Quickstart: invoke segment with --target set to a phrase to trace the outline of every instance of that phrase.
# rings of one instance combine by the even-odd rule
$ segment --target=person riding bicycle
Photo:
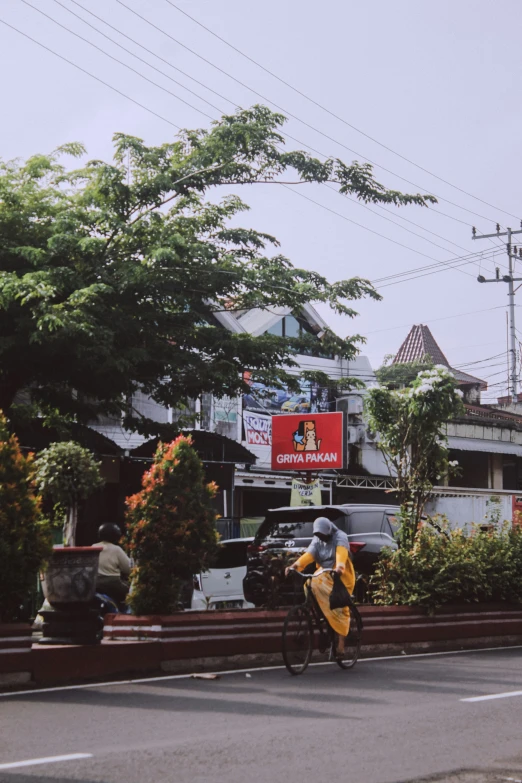
[[[286,576],[292,570],[301,571],[314,561],[317,566],[316,574],[323,569],[334,569],[340,575],[343,583],[351,596],[355,585],[355,573],[349,554],[349,543],[347,535],[325,517],[318,517],[313,524],[313,538],[307,550],[290,566],[286,570]],[[329,624],[337,635],[337,655],[342,657],[345,647],[345,639],[349,632],[350,624],[350,612],[347,606],[333,611],[330,607],[330,596],[333,586],[333,578],[330,572],[326,572],[312,580],[312,590],[321,610]]]

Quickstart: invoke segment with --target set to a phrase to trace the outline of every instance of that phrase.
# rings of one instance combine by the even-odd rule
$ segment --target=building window
[[[302,318],[297,318],[291,314],[283,317],[272,326],[266,333],[281,337],[290,338],[298,338],[306,334],[312,335],[316,340],[317,344],[317,348],[302,349],[300,353],[305,355],[332,359],[336,357],[323,350],[321,342],[307,321]]]
[[[267,333],[277,336],[284,336],[284,317],[274,324],[271,328],[267,330]]]

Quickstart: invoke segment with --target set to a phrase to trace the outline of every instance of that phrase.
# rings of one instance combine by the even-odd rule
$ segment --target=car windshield
[[[284,538],[288,539],[299,538],[311,538],[313,535],[313,520],[300,519],[298,515],[283,521],[274,521],[267,534],[267,538]],[[345,526],[344,517],[340,516],[332,521],[337,527],[344,530]]]
[[[304,399],[307,399],[300,395],[295,395],[290,398],[289,402],[302,402],[306,400]]]

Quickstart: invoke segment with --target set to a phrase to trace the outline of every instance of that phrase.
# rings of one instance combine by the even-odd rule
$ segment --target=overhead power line
[[[346,120],[314,99],[308,94],[302,91],[235,46],[170,0],[165,0],[168,4],[187,17],[216,38],[293,91],[308,101],[355,131],[398,157],[433,177],[466,195],[490,207],[512,217],[521,218],[511,213],[498,208],[481,198],[463,189],[413,161],[377,139]]]
[[[75,0],[68,0],[117,33],[170,67],[183,75],[187,78],[210,92],[235,106],[238,104],[210,87],[203,82],[194,77],[157,53],[130,36],[119,28],[113,25],[98,15]],[[124,47],[104,33],[98,28],[88,22],[58,0],[53,1],[75,16],[83,22],[116,45],[123,49]],[[160,72],[168,78],[172,78],[162,71]],[[126,49],[125,50],[137,57],[138,56]]]
[[[108,53],[100,47],[90,41],[56,20],[44,12],[34,6],[26,0],[21,0],[23,2],[34,10],[37,11],[54,22],[59,26],[95,48],[96,49],[125,67],[129,68],[130,70],[161,89],[165,91],[173,97],[180,100],[187,105],[207,117],[213,119],[212,117],[169,90],[168,90],[142,74],[138,71],[125,63],[118,58],[116,58]],[[449,262],[441,261],[421,252],[390,238],[351,219],[335,211],[330,209],[324,205],[311,199],[307,199],[326,209],[351,223],[371,232],[372,233],[396,244],[417,254],[423,255],[428,258],[429,258],[437,263],[443,264],[449,267]],[[149,109],[145,105],[138,102],[131,98],[121,91],[118,90],[92,74],[61,55],[48,47],[42,44],[35,39],[10,25],[8,25],[31,40],[67,62],[77,67],[85,73],[91,76],[107,86],[115,90],[125,97],[129,97],[132,101],[148,111],[150,111],[154,114],[162,119],[167,119]],[[168,120],[165,120],[168,122],[179,130],[179,126],[176,125]],[[304,196],[296,191],[291,191],[299,195]],[[221,110],[217,107],[215,107],[217,111]],[[287,189],[291,190],[293,189],[289,188]]]
[[[387,168],[347,146],[342,142],[332,137],[270,99],[194,50],[129,6],[122,0],[114,0],[120,5],[125,8],[131,13],[173,41],[186,50],[243,87],[294,119],[347,150],[358,157],[363,159],[411,185],[422,190],[427,189],[407,179],[401,175]],[[436,196],[440,200],[490,222],[494,222],[492,219],[442,197]]]
[[[463,257],[457,264],[458,259],[452,259],[447,266],[443,266],[439,263],[395,273],[385,277],[373,280],[372,284],[384,283],[391,280],[398,280],[398,282],[407,282],[427,275],[417,273],[430,273],[432,269],[436,273],[444,272],[449,269],[458,269],[462,266],[466,266],[475,262],[475,258],[469,258]],[[407,278],[402,281],[398,278]]]
[[[69,0],[82,10],[159,60],[210,92],[237,107],[237,102],[223,95],[164,58],[124,32],[90,10],[76,0]],[[59,5],[87,25],[116,45],[135,56],[132,52],[104,33],[98,28],[88,22],[57,0],[53,0]],[[412,221],[397,214],[396,217],[417,226],[422,230],[462,249],[464,248],[451,240],[427,229]],[[327,158],[328,156],[296,138],[285,132],[283,135],[321,156]],[[467,222],[446,213],[431,206],[431,211],[469,227]],[[157,70],[168,78],[172,78],[162,71]],[[373,205],[380,209],[385,210],[383,206]],[[173,80],[176,84],[181,85],[177,80]],[[202,96],[198,96],[201,100],[206,101]],[[214,108],[217,108],[209,102],[205,101]],[[148,62],[139,58],[143,62]],[[224,113],[222,109],[218,110]],[[193,90],[193,94],[197,95]]]
[[[498,306],[460,313],[428,320],[423,319],[421,323],[425,324],[434,323],[440,321],[463,317],[467,316],[500,309],[506,309],[505,305]],[[410,323],[393,326],[388,326],[385,328],[366,332],[366,335],[376,334],[385,331],[389,331],[406,328],[410,328],[412,324]]]
[[[340,217],[348,222],[353,223],[360,226],[371,233],[372,233],[382,237],[385,236],[376,231],[360,224],[348,217],[313,199],[306,195],[295,190],[287,185],[282,185],[288,190],[318,206]],[[452,259],[448,261],[442,261],[422,252],[412,248],[388,237],[384,237],[389,241],[415,253],[423,256],[439,264],[447,266],[449,268],[453,261],[458,259]],[[454,267],[459,271],[469,276],[473,277],[475,276]],[[473,259],[471,259],[473,263],[477,262]],[[472,258],[475,254],[471,254]]]
[[[461,368],[469,367],[499,358],[501,356],[505,358],[505,351],[500,353],[493,356],[471,362],[456,364],[454,368]]]
[[[139,60],[178,85],[186,89],[192,94],[216,110],[224,114],[224,110],[204,98],[196,92],[186,87],[180,82],[133,52],[109,36],[97,27],[89,22],[58,0],[54,0],[54,2],[76,18],[122,50]],[[164,58],[159,56],[154,52],[126,34],[117,27],[107,22],[75,0],[69,0],[85,12],[97,19],[147,52],[179,71],[185,76],[206,89],[211,89],[202,82],[196,80],[188,73],[179,69]],[[447,251],[447,249],[439,245],[431,240],[408,229],[401,225],[394,219],[380,215],[366,205],[353,198],[345,196],[331,186],[333,191],[342,197],[347,198],[357,204],[367,209],[383,219],[396,225],[403,230],[414,235],[427,242]],[[441,235],[427,229],[415,222],[399,215],[396,215],[402,220],[416,226],[422,230],[462,249],[467,249]],[[284,132],[286,137],[307,148],[313,152],[325,158],[329,157],[325,154],[298,139]],[[215,94],[238,108],[241,108],[233,100],[213,90],[210,90]],[[385,208],[378,205],[373,205],[385,212]],[[76,35],[78,35],[68,28],[64,28]],[[157,85],[162,89],[161,85]],[[203,112],[204,116],[208,116]]]
[[[183,103],[199,112],[209,119],[214,121],[214,117],[197,108],[180,96],[144,75],[141,71],[139,71],[118,58],[112,55],[105,50],[52,17],[41,9],[34,6],[26,0],[19,0],[24,4],[47,18],[55,24],[76,37],[102,53],[107,57],[118,63],[134,73],[149,83],[152,84]],[[219,111],[219,107],[212,107]]]
[[[350,222],[383,238],[400,245],[400,246],[410,250],[412,252],[414,252],[429,258],[435,262],[435,265],[443,265],[448,268],[455,268],[459,271],[463,272],[464,274],[468,274],[459,269],[458,270],[458,265],[453,266],[451,262],[459,259],[453,259],[449,261],[440,261],[431,256],[429,256],[413,249],[408,246],[398,242],[367,227],[335,211],[330,209],[324,205],[319,202],[315,202],[314,200],[310,199],[302,194],[292,191],[297,194],[304,197],[321,207],[327,209],[334,214]],[[122,61],[117,58],[115,58],[96,45],[91,42],[87,39],[66,27],[52,17],[47,14],[36,8],[30,3],[25,0],[21,1],[33,9],[41,13],[59,26],[77,37],[95,48],[107,56],[123,65],[144,78],[151,83],[163,89],[161,86],[144,76],[139,72],[132,68]],[[118,93],[124,97],[127,97],[135,103],[136,103],[149,112],[149,108],[131,98],[121,91],[118,90],[111,85],[105,82],[79,66],[78,66],[73,62],[63,57],[53,50],[34,39],[11,25],[6,25],[20,33],[34,42],[37,43],[49,51],[62,59],[78,68],[88,75],[92,76],[105,85],[110,87],[111,89],[115,89]],[[209,116],[196,107],[186,101],[175,94],[167,90],[168,93],[175,97],[206,116]],[[410,272],[404,273],[399,273],[396,277],[403,277],[411,272],[421,271],[422,267],[421,270],[410,270]],[[179,126],[175,125],[161,116],[154,112],[151,112],[162,119],[164,119],[170,123],[170,124],[179,129]],[[476,257],[486,259],[484,258],[490,257],[483,254],[484,255]],[[470,254],[473,261],[475,254]],[[423,275],[418,275],[418,277],[425,276]],[[219,111],[218,107],[214,108]],[[286,189],[292,190],[290,187]],[[57,4],[62,5],[61,2]],[[413,277],[412,280],[417,278]],[[389,286],[392,283],[388,283]],[[401,282],[406,282],[404,281],[398,281]],[[147,64],[145,60],[144,62]],[[76,14],[73,15],[77,16]],[[212,117],[209,118],[212,119]]]
[[[177,130],[181,130],[180,126],[138,101],[112,85],[88,71],[73,61],[67,58],[11,24],[0,18],[0,22],[52,54],[76,68],[78,70],[89,76],[131,102],[160,119],[166,122]]]

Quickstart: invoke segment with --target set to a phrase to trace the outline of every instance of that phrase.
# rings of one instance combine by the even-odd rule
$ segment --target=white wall
[[[443,494],[439,495],[427,504],[425,512],[431,516],[435,514],[444,514],[455,528],[473,524],[501,524],[505,521],[512,522],[512,494],[506,492],[492,493],[469,490],[469,494],[465,492]]]

